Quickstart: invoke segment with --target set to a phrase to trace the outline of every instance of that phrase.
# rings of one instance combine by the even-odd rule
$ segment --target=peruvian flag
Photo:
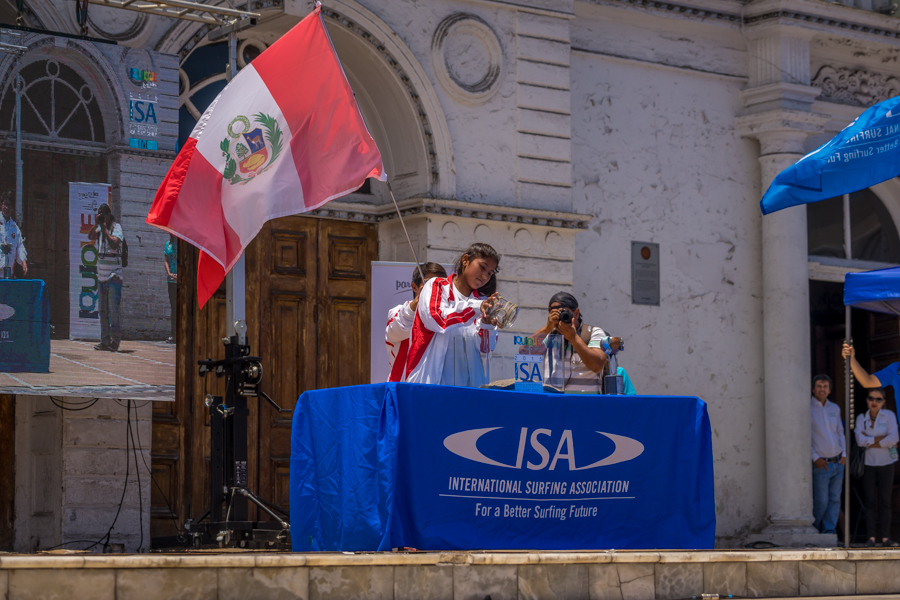
[[[365,125],[317,5],[316,9],[235,76],[201,117],[158,190],[146,221],[192,244],[201,250],[198,271],[198,300],[201,307],[212,296],[243,251],[268,220],[313,210],[329,201],[355,191],[370,177],[386,181],[381,155]]]

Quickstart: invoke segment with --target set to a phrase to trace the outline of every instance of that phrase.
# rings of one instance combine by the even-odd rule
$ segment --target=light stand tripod
[[[218,377],[225,377],[226,389],[224,397],[207,395],[205,403],[209,410],[211,439],[210,509],[196,523],[189,519],[185,524],[185,532],[194,548],[206,546],[278,549],[290,549],[290,527],[287,514],[282,509],[263,500],[248,489],[247,397],[262,397],[280,412],[287,413],[292,411],[280,407],[259,388],[263,373],[260,357],[249,356],[250,346],[240,343],[239,335],[225,339],[225,359],[198,361],[200,377],[213,373]],[[275,522],[249,521],[248,501],[273,518]]]

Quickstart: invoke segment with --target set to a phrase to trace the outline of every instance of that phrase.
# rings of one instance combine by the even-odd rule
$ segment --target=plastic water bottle
[[[896,447],[890,447],[889,449],[889,453],[892,460],[893,461],[897,461],[898,459],[898,451]]]

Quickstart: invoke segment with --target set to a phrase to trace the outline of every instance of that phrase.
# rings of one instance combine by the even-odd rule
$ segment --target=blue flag
[[[815,202],[864,189],[900,175],[900,96],[873,105],[828,142],[783,171],[777,176],[759,203],[763,214],[768,214],[788,207]]]

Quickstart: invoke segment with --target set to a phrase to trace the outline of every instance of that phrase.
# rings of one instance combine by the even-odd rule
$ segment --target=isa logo
[[[515,373],[515,391],[535,392],[539,393],[543,391],[543,378],[542,374],[543,356],[530,354],[516,354],[514,357]]]

